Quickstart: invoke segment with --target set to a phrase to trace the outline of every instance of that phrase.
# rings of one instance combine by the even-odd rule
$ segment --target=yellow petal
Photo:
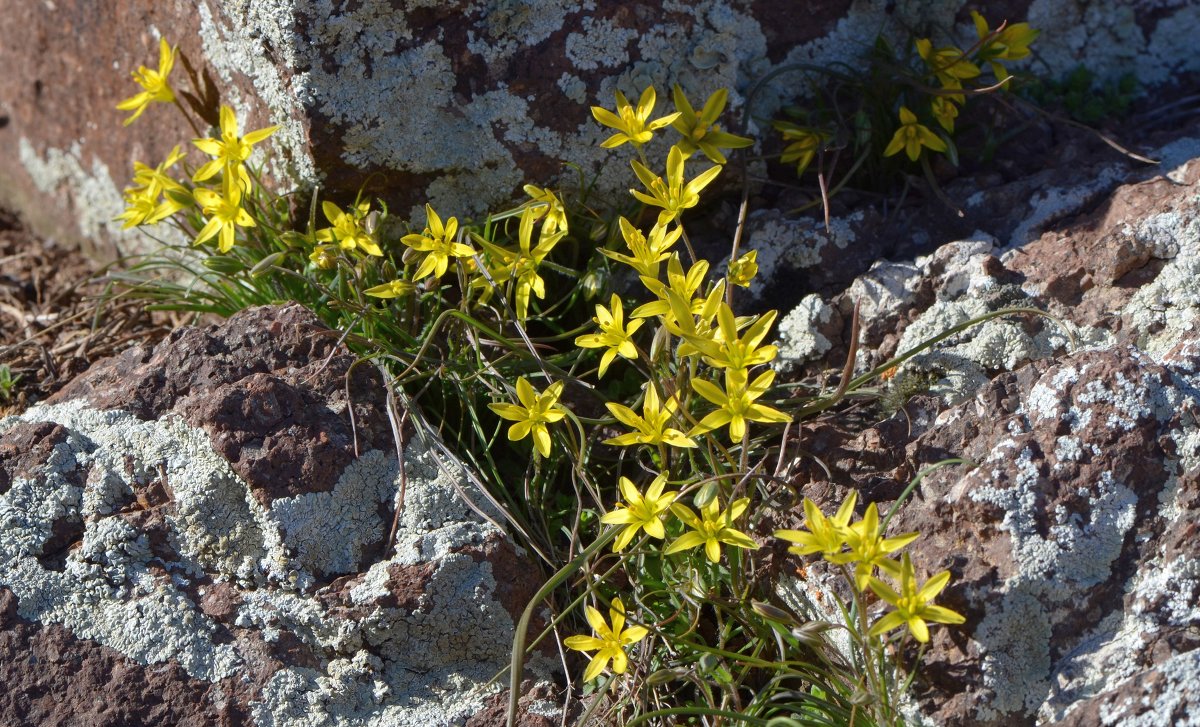
[[[254,144],[266,139],[276,132],[282,126],[278,125],[274,125],[247,133],[242,140],[247,144]]]
[[[223,105],[220,108],[219,119],[222,136],[230,136],[234,137],[238,136],[238,124],[234,113],[231,107]]]
[[[535,424],[532,429],[535,446],[539,454],[544,457],[549,457],[551,449],[551,438],[545,425],[541,424]]]

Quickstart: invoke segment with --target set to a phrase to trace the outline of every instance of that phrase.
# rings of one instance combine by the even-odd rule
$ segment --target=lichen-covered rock
[[[11,724],[96,724],[421,725],[459,725],[484,707],[497,688],[487,682],[507,664],[514,623],[535,589],[526,558],[494,523],[479,516],[463,498],[488,511],[459,464],[412,435],[402,456],[407,488],[394,549],[384,552],[401,478],[378,384],[311,315],[295,306],[252,309],[208,329],[182,329],[156,347],[100,363],[49,402],[0,423],[0,676],[6,685],[0,704],[0,721]],[[103,677],[110,672],[125,676],[111,687]]]
[[[794,369],[808,362],[840,367],[846,355],[850,316],[855,304],[860,306],[862,324],[857,370],[865,371],[966,321],[1006,307],[1036,308],[1054,315],[1057,320],[1030,315],[994,319],[944,341],[901,366],[900,373],[930,378],[925,388],[952,404],[967,400],[995,374],[1068,351],[1072,343],[1083,350],[1130,342],[1155,355],[1165,354],[1200,317],[1200,206],[1194,190],[1200,178],[1200,142],[1184,136],[1153,151],[1161,166],[1105,166],[1105,197],[1079,191],[1097,185],[1094,176],[1064,188],[1053,216],[1026,207],[1009,242],[982,234],[972,239],[934,243],[932,252],[912,260],[880,260],[833,295],[811,294],[779,323],[782,364]],[[978,205],[998,205],[994,199]]]
[[[129,240],[113,221],[131,162],[161,159],[173,145],[194,136],[178,113],[154,113],[139,119],[137,134],[121,134],[115,102],[134,93],[127,74],[139,65],[153,65],[159,34],[179,44],[200,72],[208,71],[246,125],[280,124],[272,172],[281,186],[320,184],[335,195],[353,196],[363,184],[388,197],[393,209],[418,216],[426,200],[450,214],[472,215],[508,202],[524,181],[551,183],[567,160],[594,172],[609,154],[595,145],[604,132],[590,120],[589,105],[611,105],[614,89],[631,94],[655,83],[665,104],[667,88],[678,82],[696,99],[722,86],[731,89],[730,113],[740,112],[751,85],[771,72],[793,64],[856,63],[882,27],[902,42],[906,29],[934,22],[973,37],[967,2],[894,3],[883,0],[792,8],[768,2],[662,0],[639,6],[617,3],[491,0],[331,3],[308,0],[237,0],[164,3],[145,0],[58,0],[53,3],[21,3],[0,19],[0,64],[17,71],[0,80],[0,98],[8,99],[0,140],[19,153],[0,162],[0,200],[17,207],[41,233]],[[1186,3],[1069,2],[1036,0],[979,7],[994,20],[1027,20],[1044,33],[1038,52],[1055,76],[1083,64],[1105,78],[1132,70],[1148,85],[1200,67],[1184,30],[1200,23],[1200,10]],[[767,117],[797,92],[796,74],[783,73],[761,88],[754,100],[756,117]],[[600,177],[600,187],[627,186],[618,176],[623,165],[609,163]]]
[[[919,471],[945,458],[965,457],[976,465],[941,469],[926,477],[890,525],[891,532],[921,531],[910,551],[925,576],[947,568],[954,578],[939,601],[968,617],[962,627],[937,627],[914,687],[914,720],[941,725],[1171,725],[1188,722],[1200,700],[1197,518],[1200,510],[1200,297],[1197,293],[1200,211],[1195,189],[1200,179],[1196,143],[1184,138],[1157,150],[1162,168],[1128,172],[1104,195],[1072,195],[1047,229],[1037,219],[1020,240],[984,238],[946,243],[914,261],[882,261],[832,299],[808,300],[793,316],[819,322],[822,309],[845,314],[857,300],[863,313],[860,371],[974,316],[1012,306],[1042,308],[1061,318],[1059,323],[1036,317],[995,320],[954,336],[912,359],[883,389],[883,419],[867,426],[831,417],[802,424],[801,441],[822,465],[799,462],[790,471],[794,484],[831,512],[852,488],[885,510]],[[838,582],[820,563],[808,568],[805,582],[783,577],[780,596],[797,608],[818,608]],[[831,355],[844,354],[847,320],[841,333],[825,330]],[[780,512],[776,525],[796,528],[795,513]],[[1070,348],[1064,331],[1072,331],[1078,345]]]
[[[931,415],[928,399],[907,411],[914,428],[905,433],[905,415],[886,420],[839,447],[806,436],[806,447],[828,460],[837,482],[812,482],[803,490],[830,512],[853,486],[884,510],[917,471],[947,457],[965,457],[978,466],[941,469],[926,477],[894,519],[889,532],[921,532],[909,551],[925,576],[948,568],[954,578],[938,602],[967,616],[964,626],[936,628],[912,692],[925,722],[938,725],[1129,724],[1173,726],[1200,700],[1200,672],[1196,672],[1200,549],[1193,524],[1200,510],[1200,336],[1192,333],[1158,361],[1132,347],[1116,346],[1033,363],[988,381],[972,400]],[[819,563],[807,569],[806,582],[783,578],[780,595],[799,609],[827,603],[839,580]]]
[[[1148,671],[1163,669],[1162,677],[1193,662],[1200,620],[1194,576],[1200,546],[1180,534],[1191,531],[1200,501],[1195,414],[1200,406],[1194,387],[1199,339],[1193,336],[1184,344],[1188,354],[1158,363],[1135,349],[1119,347],[1080,353],[1050,365],[1041,362],[991,381],[972,402],[942,413],[936,426],[908,448],[915,466],[924,466],[952,451],[978,463],[971,471],[942,471],[927,479],[895,520],[897,531],[921,531],[912,556],[932,573],[950,567],[956,579],[941,601],[969,617],[963,628],[937,630],[917,695],[942,724],[1030,724],[1065,719],[1086,699],[1129,688],[1128,679],[1146,685]],[[1195,683],[1180,683],[1171,697],[1186,703],[1200,696]]]

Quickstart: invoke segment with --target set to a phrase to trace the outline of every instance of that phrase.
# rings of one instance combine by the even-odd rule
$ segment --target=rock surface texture
[[[0,19],[0,64],[13,71],[0,80],[0,146],[17,151],[0,159],[0,201],[20,212],[40,234],[135,244],[114,222],[133,160],[153,163],[194,135],[178,112],[159,106],[138,120],[136,133],[122,133],[116,103],[136,90],[128,75],[140,65],[155,66],[159,35],[179,44],[201,78],[206,72],[247,129],[278,122],[272,171],[280,188],[320,183],[329,193],[352,198],[364,183],[387,198],[392,209],[421,219],[426,200],[444,213],[471,216],[506,205],[526,182],[549,184],[569,161],[592,173],[608,158],[599,187],[626,186],[624,168],[595,144],[607,134],[590,118],[589,105],[612,106],[615,89],[632,95],[655,83],[663,109],[671,84],[680,82],[694,101],[723,86],[731,90],[729,118],[737,118],[755,81],[792,63],[856,63],[882,27],[903,43],[903,27],[952,24],[963,38],[975,37],[967,10],[977,7],[996,22],[1027,20],[1044,33],[1038,52],[1053,77],[1083,64],[1105,79],[1131,70],[1148,85],[1200,68],[1200,59],[1190,51],[1191,29],[1200,25],[1198,6],[1166,0],[1136,3],[1027,0],[988,3],[863,1],[793,5],[753,0],[627,3],[493,0],[324,2],[312,0],[59,0],[14,4]],[[781,74],[761,88],[752,101],[755,116],[767,118],[802,86],[794,73]],[[183,87],[186,74],[180,66],[174,74]]]
[[[461,724],[491,707],[496,688],[485,684],[507,664],[514,622],[532,594],[531,566],[496,525],[476,513],[479,499],[458,463],[431,449],[411,430],[404,450],[405,498],[393,552],[384,552],[401,477],[380,384],[366,367],[349,368],[354,359],[306,310],[293,307],[250,309],[217,327],[180,329],[152,350],[136,348],[98,364],[45,404],[0,421],[0,684],[0,723],[8,725],[421,725]],[[551,685],[544,683],[524,705],[531,718],[558,718]]]
[[[947,457],[965,457],[977,466],[943,467],[925,478],[893,521],[891,533],[920,531],[912,556],[929,574],[949,568],[954,578],[940,601],[968,617],[962,628],[937,628],[914,692],[921,721],[943,725],[1195,725],[1200,703],[1200,543],[1195,536],[1200,509],[1200,262],[1200,141],[1184,137],[1156,151],[1164,164],[1150,171],[1114,172],[1114,190],[1097,198],[1083,192],[1094,180],[1060,190],[1053,224],[1031,219],[1021,240],[974,239],[949,243],[918,260],[879,263],[835,297],[809,296],[792,315],[795,337],[784,325],[785,350],[793,351],[793,366],[845,351],[845,314],[859,300],[866,321],[859,367],[866,370],[969,318],[1013,306],[1047,309],[1063,323],[1024,315],[995,319],[964,332],[907,361],[885,387],[897,413],[859,432],[820,419],[805,426],[804,445],[830,465],[833,476],[805,463],[795,476],[802,489],[831,512],[853,487],[883,511],[918,472]],[[827,576],[818,566],[811,582],[784,587],[781,595],[798,605],[811,602]]]

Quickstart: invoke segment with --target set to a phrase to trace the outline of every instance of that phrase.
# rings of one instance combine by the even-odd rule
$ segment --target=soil
[[[141,302],[105,295],[106,287],[99,268],[79,252],[50,240],[42,240],[24,228],[16,216],[0,209],[0,367],[7,366],[16,384],[9,390],[0,389],[0,417],[19,412],[49,396],[89,367],[91,363],[141,343],[152,344],[166,335],[175,324],[164,317],[143,312]]]

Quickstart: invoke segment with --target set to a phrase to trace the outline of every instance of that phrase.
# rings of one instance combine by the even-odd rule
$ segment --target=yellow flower
[[[727,278],[732,285],[749,288],[751,282],[758,272],[757,257],[757,250],[751,250],[736,260],[730,263]]]
[[[693,307],[693,298],[703,283],[709,267],[708,261],[698,260],[685,274],[678,254],[674,254],[669,257],[667,268],[667,284],[652,276],[641,276],[639,280],[659,299],[641,305],[630,314],[634,318],[643,318],[653,316],[664,316],[664,323],[672,324],[675,322],[668,298],[668,291],[673,291],[686,303],[689,308]],[[671,331],[678,335],[677,329]]]
[[[322,211],[332,226],[316,231],[316,239],[321,242],[330,243],[336,242],[339,247],[344,250],[360,249],[373,256],[382,256],[382,252],[372,235],[368,233],[362,222],[370,212],[370,202],[361,202],[353,207],[350,212],[344,211],[332,202],[326,201],[322,203]]]
[[[134,110],[133,114],[122,122],[127,126],[135,121],[152,102],[171,103],[176,102],[176,96],[168,81],[168,77],[173,67],[176,50],[169,45],[165,38],[160,38],[160,56],[157,71],[141,66],[132,75],[136,83],[144,90],[130,98],[123,100],[117,104],[116,109],[125,111]]]
[[[566,233],[561,230],[549,235],[543,226],[538,245],[532,247],[532,237],[536,211],[528,207],[522,214],[519,230],[517,250],[502,248],[475,236],[488,253],[494,265],[488,268],[494,282],[498,285],[515,280],[515,304],[517,319],[522,322],[526,321],[531,294],[542,300],[545,296],[545,283],[538,271],[541,264]],[[479,279],[473,284],[490,291],[490,283],[485,279]]]
[[[610,525],[626,525],[614,542],[613,552],[620,552],[630,543],[640,529],[650,536],[659,539],[666,537],[662,517],[678,494],[677,492],[662,492],[668,479],[665,472],[655,478],[643,496],[629,479],[621,476],[618,485],[625,502],[619,502],[614,509],[601,517],[601,522]]]
[[[562,203],[551,190],[540,188],[531,184],[527,184],[522,188],[532,199],[529,205],[534,211],[533,217],[535,221],[544,217],[543,234],[550,235],[560,230],[568,232],[568,223],[565,208]]]
[[[706,297],[693,300],[690,307],[685,300],[676,290],[669,289],[665,292],[671,314],[659,316],[663,326],[672,334],[683,338],[677,349],[678,356],[687,357],[696,355],[701,352],[693,343],[697,341],[712,341],[718,334],[713,323],[723,302],[726,281],[723,279],[718,281]],[[738,325],[744,325],[743,321],[739,318]]]
[[[459,229],[456,217],[450,217],[445,224],[430,205],[426,203],[427,225],[421,234],[410,234],[403,237],[401,242],[407,246],[426,255],[412,277],[413,282],[430,275],[439,280],[447,271],[450,257],[461,258],[469,258],[474,256],[476,251],[468,245],[453,241]]]
[[[1023,59],[1030,54],[1029,46],[1041,33],[1025,22],[1007,25],[991,40],[983,44],[979,52],[979,57],[988,63],[997,80],[1004,80],[1009,76],[1008,71],[997,61],[1002,60],[1011,61]],[[985,19],[976,11],[970,11],[980,41],[987,39],[991,32]]]
[[[255,144],[265,140],[281,127],[276,125],[249,132],[244,136],[239,136],[239,126],[235,115],[231,107],[222,105],[220,109],[220,139],[207,138],[193,140],[194,145],[203,152],[215,158],[199,168],[192,178],[197,182],[209,179],[225,168],[227,176],[236,172],[244,186],[249,187],[249,178],[242,166],[249,157]]]
[[[659,445],[663,444],[680,448],[693,448],[698,445],[679,430],[668,426],[672,422],[679,407],[678,394],[670,396],[663,405],[653,384],[647,384],[642,416],[638,416],[633,410],[621,404],[609,402],[605,405],[615,418],[635,431],[605,440],[605,443],[617,446],[628,446],[636,444]]]
[[[948,132],[953,133],[954,129],[955,119],[958,115],[958,108],[950,97],[944,96],[934,96],[931,102],[931,109],[935,118],[942,127]]]
[[[647,205],[663,208],[658,217],[659,224],[664,224],[678,218],[682,211],[695,206],[699,201],[699,192],[712,182],[723,168],[718,165],[712,167],[685,184],[684,179],[684,155],[678,146],[673,146],[668,154],[666,182],[636,160],[631,162],[633,169],[650,194],[631,189],[633,196]]]
[[[929,641],[928,622],[948,624],[961,624],[965,622],[964,616],[952,610],[930,603],[946,586],[950,579],[950,571],[943,571],[927,580],[923,586],[917,587],[914,569],[909,555],[905,553],[899,570],[900,592],[898,593],[878,578],[871,577],[869,581],[870,588],[883,600],[896,608],[873,625],[869,631],[869,636],[877,636],[905,624],[917,641],[923,644]]]
[[[598,610],[589,605],[585,611],[587,619],[597,636],[593,637],[577,635],[564,639],[564,645],[571,649],[586,652],[597,651],[585,671],[583,679],[586,683],[602,673],[611,660],[614,674],[623,674],[627,669],[628,660],[625,648],[641,640],[649,633],[647,628],[640,626],[631,626],[625,629],[625,608],[619,598],[614,598],[611,603],[610,613],[611,629]]]
[[[846,539],[845,532],[857,501],[857,491],[852,490],[849,495],[832,518],[827,518],[810,498],[804,498],[805,523],[808,531],[781,529],[776,531],[774,536],[797,544],[788,548],[789,552],[800,555],[820,553],[827,559],[840,553]]]
[[[714,337],[686,336],[688,342],[703,354],[705,362],[714,367],[744,371],[750,367],[771,362],[777,354],[777,347],[773,345],[759,347],[777,316],[777,311],[772,310],[755,320],[747,329],[743,338],[738,337],[738,322],[729,306],[722,301],[718,307],[717,315],[718,329]]]
[[[677,226],[668,233],[666,224],[657,223],[653,226],[648,237],[635,227],[624,217],[619,217],[619,227],[626,244],[632,255],[627,255],[604,249],[599,250],[607,257],[630,266],[641,276],[657,279],[660,262],[668,258],[668,251],[678,240],[682,233],[682,228]]]
[[[195,200],[202,206],[203,214],[209,219],[198,235],[194,244],[198,245],[218,235],[218,248],[221,253],[226,253],[234,247],[236,227],[256,227],[254,219],[241,206],[242,191],[240,185],[227,182],[223,186],[223,194],[219,195],[211,190],[201,188],[194,191]]]
[[[416,286],[411,282],[398,279],[369,288],[363,291],[366,295],[379,298],[390,299],[405,296],[414,291]]]
[[[945,142],[926,127],[919,123],[915,115],[902,105],[899,112],[901,124],[884,152],[884,156],[891,156],[904,149],[911,161],[915,161],[920,157],[922,145],[938,152],[946,152],[947,148]]]
[[[784,148],[781,158],[782,163],[790,163],[795,162],[797,166],[797,176],[801,176],[823,145],[828,141],[829,135],[810,128],[801,127],[788,122],[779,121],[772,125],[781,133],[784,141],[792,142]]]
[[[961,81],[977,77],[981,73],[980,69],[965,56],[961,50],[955,47],[945,47],[933,50],[931,41],[927,39],[917,39],[916,46],[921,57],[935,74],[945,89],[962,89]]]
[[[117,218],[124,221],[122,228],[127,229],[141,225],[154,225],[173,214],[178,209],[173,209],[169,201],[160,202],[156,190],[152,188],[127,188],[124,193],[126,208]]]
[[[644,89],[635,110],[620,91],[616,91],[617,115],[599,106],[591,107],[592,114],[600,124],[619,130],[599,145],[603,148],[614,148],[628,142],[638,147],[651,140],[654,131],[669,125],[679,116],[678,112],[667,115],[653,121],[648,120],[657,99],[653,86]]]
[[[842,533],[850,552],[831,556],[827,558],[831,562],[839,564],[855,563],[855,584],[859,591],[865,590],[876,566],[891,574],[896,575],[900,573],[900,564],[886,556],[909,544],[919,537],[919,533],[913,532],[890,538],[883,538],[879,531],[879,521],[876,503],[871,503],[867,508],[862,520],[843,529]]]
[[[154,225],[190,204],[191,195],[181,184],[166,175],[166,170],[183,158],[183,154],[177,145],[163,162],[153,169],[140,162],[134,162],[134,181],[138,186],[128,188],[123,192],[128,208],[117,218],[125,221],[123,230],[140,225]]]
[[[600,305],[595,306],[596,316],[592,319],[601,329],[601,333],[581,335],[575,339],[575,344],[582,348],[606,348],[599,365],[599,377],[603,377],[608,367],[617,355],[627,359],[637,358],[637,349],[632,340],[633,335],[645,321],[633,319],[626,328],[624,323],[623,310],[619,296],[615,293],[611,295],[610,310]]]
[[[735,443],[740,441],[745,433],[748,421],[771,423],[787,423],[792,420],[790,416],[776,409],[756,402],[770,387],[774,380],[775,372],[771,370],[763,372],[751,383],[747,384],[748,376],[744,370],[726,369],[724,391],[713,383],[698,378],[691,381],[696,392],[719,408],[705,416],[687,435],[692,436],[728,425],[730,438]]]
[[[492,403],[488,405],[491,410],[504,419],[516,422],[508,431],[509,440],[518,441],[532,434],[535,450],[544,457],[548,457],[551,449],[551,440],[547,424],[558,422],[566,416],[566,410],[557,402],[565,386],[562,381],[553,382],[542,394],[537,393],[524,376],[517,380],[516,391],[520,405],[505,403]]]
[[[745,549],[755,549],[759,547],[748,535],[732,527],[732,523],[744,513],[750,502],[749,498],[742,498],[733,502],[725,512],[721,511],[715,496],[710,502],[701,508],[700,518],[688,507],[678,503],[671,506],[672,512],[692,530],[676,538],[664,551],[664,554],[671,554],[704,545],[707,558],[714,563],[719,561],[721,543]]]
[[[684,137],[677,143],[685,155],[692,156],[698,149],[710,160],[717,164],[726,164],[726,159],[718,149],[722,148],[727,149],[744,148],[752,145],[754,140],[720,131],[720,127],[715,122],[727,103],[727,89],[720,88],[709,97],[698,116],[686,98],[681,87],[677,84],[673,87],[673,99],[679,115],[670,125]]]
[[[145,187],[157,185],[157,189],[161,192],[175,192],[182,193],[185,199],[188,195],[186,188],[177,181],[166,174],[167,170],[186,156],[177,144],[168,155],[164,161],[152,169],[141,162],[134,162],[134,181]]]
[[[336,267],[336,255],[334,251],[334,247],[330,245],[317,245],[309,256],[310,261],[318,268],[324,270],[329,270]]]

